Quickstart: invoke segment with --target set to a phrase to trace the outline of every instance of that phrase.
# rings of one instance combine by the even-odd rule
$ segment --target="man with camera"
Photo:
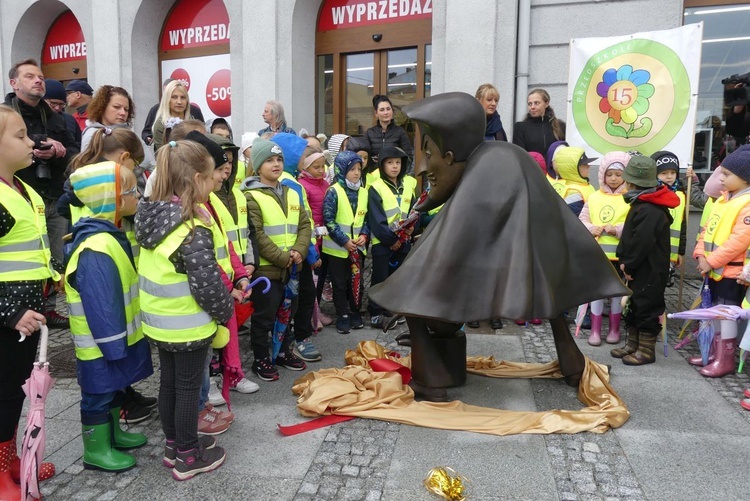
[[[726,133],[734,137],[738,146],[747,142],[747,138],[750,133],[750,115],[746,106],[750,103],[750,72],[742,75],[732,75],[731,77],[723,79],[721,83],[727,86],[732,86],[724,90],[724,100],[725,104],[729,109],[726,119]]]
[[[46,89],[43,73],[34,59],[27,59],[13,65],[9,72],[10,84],[14,92],[5,95],[5,104],[13,108],[22,116],[27,128],[27,134],[35,143],[33,153],[34,157],[32,165],[18,172],[17,176],[37,191],[45,201],[45,215],[52,256],[60,266],[63,261],[63,244],[62,239],[68,228],[67,221],[59,215],[55,209],[56,201],[62,194],[68,162],[78,151],[74,138],[66,128],[63,118],[51,109],[43,99]],[[68,327],[68,320],[54,312],[55,297],[52,293],[47,309],[47,325],[53,328]]]

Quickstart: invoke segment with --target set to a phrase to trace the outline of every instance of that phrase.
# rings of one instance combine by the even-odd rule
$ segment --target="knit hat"
[[[627,182],[639,187],[648,188],[654,187],[658,185],[658,181],[656,175],[656,162],[652,158],[641,155],[631,158],[623,172],[623,179]]]
[[[330,152],[331,156],[335,158],[341,150],[342,143],[351,136],[344,134],[334,134],[329,138],[328,143],[328,151]]]
[[[281,147],[283,152],[284,164],[284,171],[295,177],[298,172],[298,165],[302,154],[307,146],[307,141],[303,138],[291,133],[279,133],[274,135],[271,141]]]
[[[251,158],[254,171],[257,174],[262,164],[272,156],[276,155],[279,156],[283,159],[284,155],[282,148],[276,143],[258,137],[252,142]]]
[[[256,138],[260,136],[255,132],[245,132],[242,136],[241,140],[240,151],[240,155],[242,155],[241,159],[246,162],[250,161],[250,158],[247,158],[243,155],[247,148],[251,148],[253,142]]]
[[[43,99],[54,99],[62,101],[66,101],[66,93],[64,88],[61,82],[57,80],[53,79],[45,79],[45,84],[46,92]]]
[[[214,163],[214,168],[217,169],[229,162],[228,158],[219,144],[201,132],[196,131],[192,131],[186,135],[186,140],[194,141],[204,146],[212,158]]]
[[[85,95],[92,96],[94,92],[92,87],[86,82],[82,80],[73,80],[68,83],[66,88],[66,92],[80,92]]]
[[[351,168],[358,163],[362,164],[362,158],[354,152],[350,151],[342,151],[335,157],[334,163],[336,175],[336,179],[344,179]]]
[[[120,182],[120,166],[114,162],[108,161],[89,165],[80,168],[70,175],[70,182],[76,196],[93,213],[93,217],[115,222],[118,203],[118,190]]]
[[[658,151],[650,156],[656,161],[657,170],[657,174],[658,174],[667,170],[674,170],[679,174],[679,160],[677,156],[673,153],[668,151]]]
[[[534,151],[530,152],[529,153],[529,154],[540,167],[543,170],[541,171],[545,173],[547,172],[547,168],[546,163],[543,156],[539,153]]]
[[[723,186],[721,182],[721,169],[715,169],[711,175],[706,181],[703,187],[703,193],[715,199],[720,197],[723,190]]]
[[[557,150],[562,146],[570,146],[566,141],[555,141],[550,146],[547,151],[546,159],[547,173],[551,176],[555,178],[556,174],[553,168],[553,162],[554,156]]]
[[[722,161],[721,166],[739,177],[745,181],[750,183],[750,145],[743,145],[730,154]]]

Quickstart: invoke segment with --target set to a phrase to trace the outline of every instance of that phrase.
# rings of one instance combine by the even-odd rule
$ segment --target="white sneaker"
[[[226,405],[226,401],[222,395],[220,390],[212,377],[208,397],[208,403],[214,406],[221,406]]]
[[[244,378],[238,382],[238,384],[234,387],[230,386],[230,390],[240,392],[238,393],[248,394],[256,392],[259,390],[259,385],[253,382],[252,382],[245,378]]]

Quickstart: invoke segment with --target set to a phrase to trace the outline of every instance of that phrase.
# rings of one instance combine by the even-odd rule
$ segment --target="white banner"
[[[162,79],[171,78],[183,81],[188,90],[190,101],[200,108],[206,121],[219,117],[226,118],[231,126],[231,85],[229,63],[230,58],[229,54],[195,57],[162,61]]]
[[[590,156],[601,156],[607,152],[637,150],[647,156],[664,149],[678,155],[682,169],[691,164],[700,67],[703,24],[697,23],[670,30],[640,33],[625,36],[598,38],[572,39],[570,45],[570,68],[568,88],[568,119],[566,139],[570,145],[584,147]]]

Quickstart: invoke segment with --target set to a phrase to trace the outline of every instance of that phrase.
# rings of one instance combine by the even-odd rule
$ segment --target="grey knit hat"
[[[252,144],[251,155],[252,163],[254,171],[257,174],[260,168],[265,161],[272,156],[276,155],[281,157],[283,160],[283,153],[282,148],[272,141],[266,140],[259,137],[254,140]]]
[[[722,161],[721,166],[739,177],[745,181],[750,183],[750,145],[743,145],[729,155]]]

